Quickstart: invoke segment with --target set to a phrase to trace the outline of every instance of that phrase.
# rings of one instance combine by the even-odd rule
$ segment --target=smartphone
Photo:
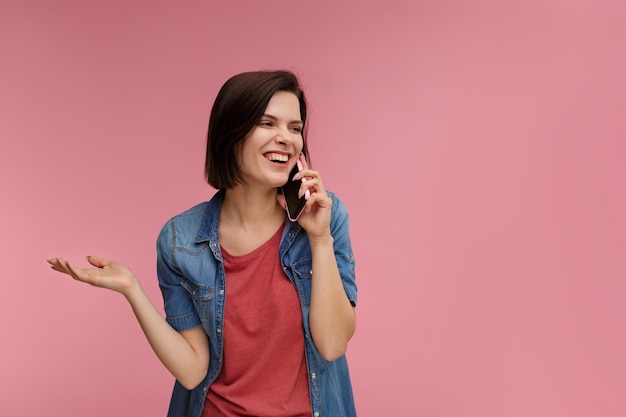
[[[295,222],[300,216],[305,206],[307,200],[305,196],[299,197],[298,194],[302,181],[300,180],[293,180],[293,178],[302,168],[299,160],[298,162],[289,175],[289,179],[287,183],[281,187],[281,191],[286,200],[288,218],[291,222]]]

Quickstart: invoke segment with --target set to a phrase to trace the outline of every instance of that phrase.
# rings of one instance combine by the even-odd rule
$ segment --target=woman
[[[354,278],[354,261],[349,238],[347,213],[339,198],[325,190],[319,173],[307,166],[305,131],[307,114],[305,97],[295,76],[287,71],[262,71],[238,74],[225,83],[215,100],[209,123],[205,171],[208,183],[219,191],[212,198],[172,218],[162,229],[157,242],[159,283],[164,297],[165,320],[153,305],[128,267],[122,264],[97,257],[87,257],[95,268],[80,269],[67,260],[57,258],[48,260],[54,270],[68,274],[80,281],[119,292],[126,297],[155,353],[176,379],[169,412],[169,417],[230,416],[355,416],[355,411],[347,365],[344,354],[355,329],[356,288]],[[293,179],[301,182],[299,194],[308,196],[304,211],[296,223],[287,220],[285,198],[277,191],[290,179],[289,174],[299,160],[303,168]]]

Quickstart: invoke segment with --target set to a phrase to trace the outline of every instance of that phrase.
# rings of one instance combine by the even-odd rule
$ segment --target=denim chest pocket
[[[307,306],[310,304],[311,290],[312,264],[312,259],[301,261],[291,265],[290,268],[293,272],[296,279],[295,284],[298,290],[299,296],[304,305]]]
[[[214,288],[196,283],[190,280],[184,280],[180,283],[190,294],[192,301],[200,319],[203,323],[208,321],[209,319],[211,307],[211,301],[213,300]]]
[[[294,272],[298,278],[303,279],[310,279],[312,275],[312,259],[301,261],[292,265],[291,267]]]

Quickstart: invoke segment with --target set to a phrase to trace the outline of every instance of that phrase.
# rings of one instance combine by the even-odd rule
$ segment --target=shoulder
[[[344,203],[337,194],[327,190],[327,195],[331,198],[332,202],[331,219],[331,223],[340,223],[347,222],[348,218],[348,211]]]
[[[159,236],[164,237],[175,232],[178,229],[186,229],[192,226],[196,225],[199,227],[205,215],[205,213],[209,202],[202,202],[186,210],[171,217],[164,225]]]
[[[200,220],[204,217],[206,210],[210,202],[206,201],[197,204],[194,206],[184,211],[173,216],[167,223],[174,223],[178,224],[181,223],[194,222]]]
[[[200,237],[208,225],[213,224],[218,217],[222,199],[221,193],[218,193],[209,201],[202,202],[170,218],[164,225],[159,233],[158,244],[166,243],[171,245],[175,245],[187,241],[194,241]]]

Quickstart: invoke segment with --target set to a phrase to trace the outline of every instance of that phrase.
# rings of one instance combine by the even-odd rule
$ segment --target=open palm
[[[77,267],[70,261],[60,258],[54,258],[47,260],[53,270],[70,275],[74,279],[94,286],[108,289],[125,294],[135,285],[136,279],[130,269],[124,264],[117,262],[109,261],[97,256],[88,256],[87,260],[95,268],[89,268],[81,269]]]

